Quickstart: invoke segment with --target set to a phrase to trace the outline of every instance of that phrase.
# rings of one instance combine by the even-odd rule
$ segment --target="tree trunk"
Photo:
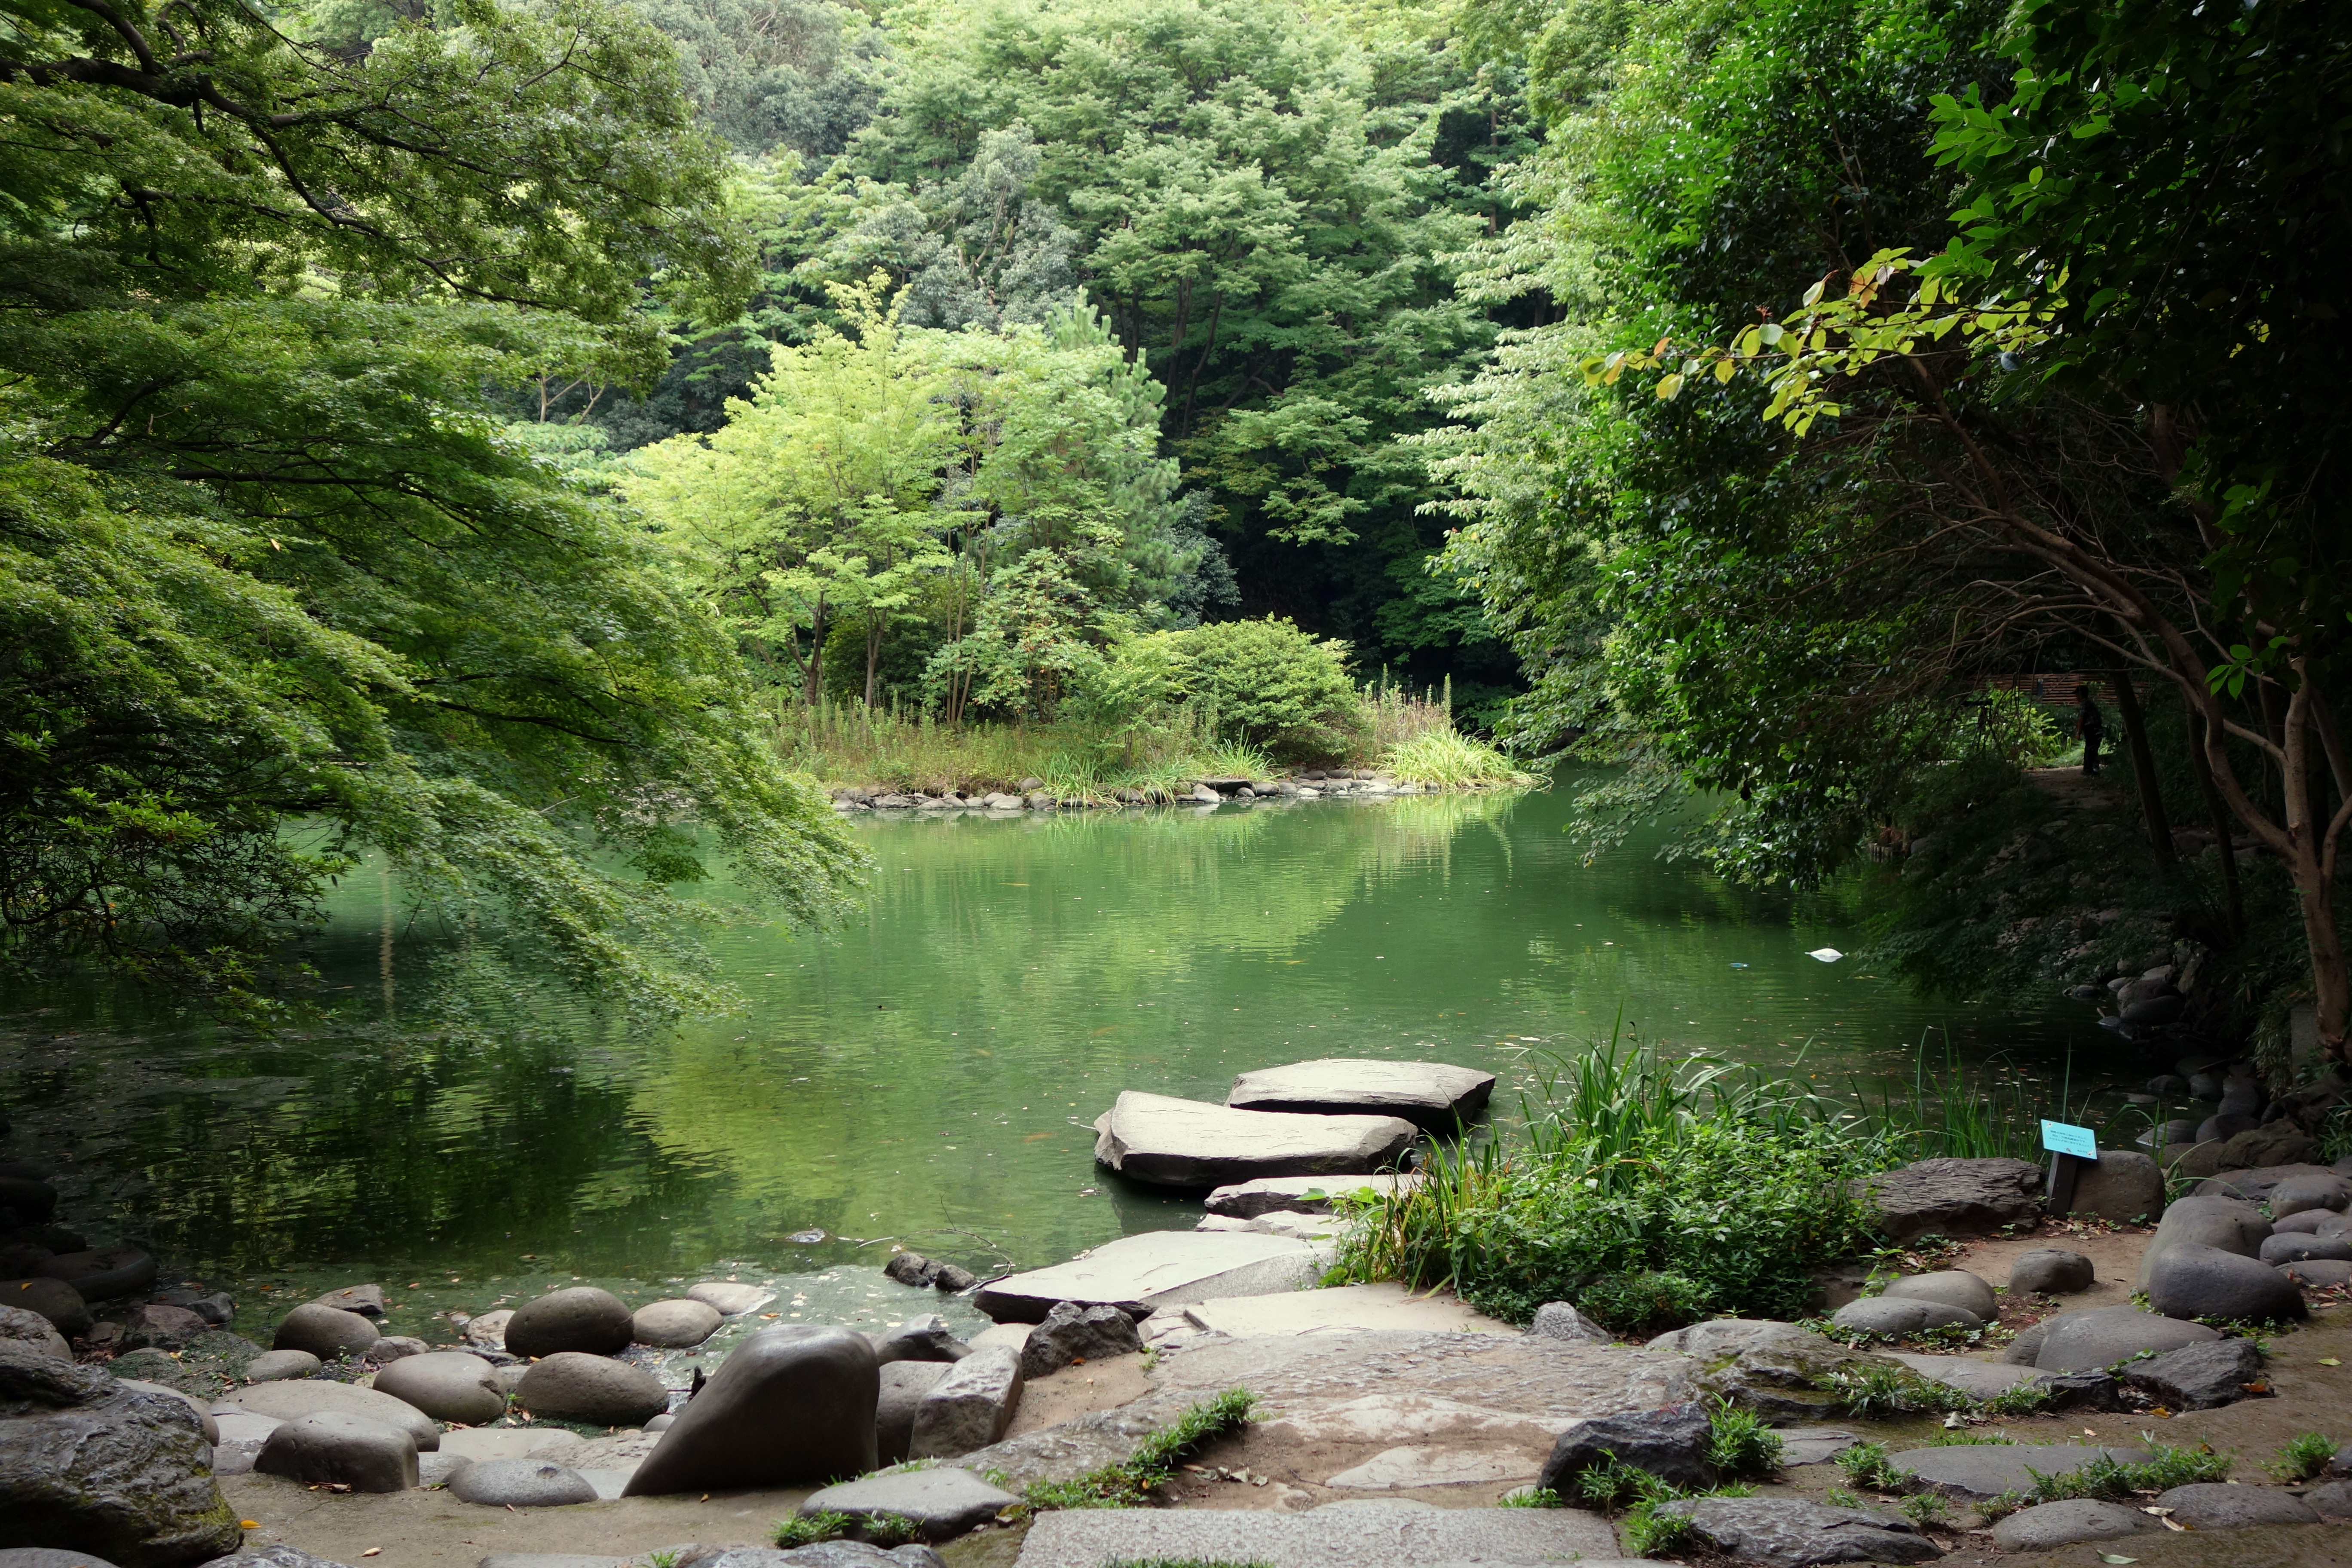
[[[869,610],[867,616],[867,641],[866,678],[864,700],[869,714],[877,700],[877,695],[878,659],[883,636],[882,616],[878,610]]]
[[[2207,808],[2209,824],[2217,839],[2226,904],[2229,933],[2233,941],[2242,936],[2245,931],[2244,907],[2234,847],[2234,826],[2216,784],[2206,754],[2206,737],[2210,731],[2203,715],[2191,709],[2188,711],[2191,761]]]
[[[2127,669],[2118,668],[2114,677],[2116,693],[2126,732],[2152,850],[2160,868],[2169,868],[2176,863],[2170,826],[2161,797],[2159,784],[2147,735],[2144,717]]]
[[[2300,683],[2288,702],[2282,724],[2290,873],[2297,889],[2313,969],[2320,1047],[2339,1062],[2344,1058],[2347,1020],[2352,1018],[2352,981],[2333,906],[2332,866],[2335,834],[2315,810],[2308,756],[2315,726],[2308,667],[2299,658],[2293,665]]]
[[[817,602],[813,621],[811,655],[807,663],[803,701],[814,710],[823,692],[822,677],[824,645],[829,628],[828,605],[821,597]]]

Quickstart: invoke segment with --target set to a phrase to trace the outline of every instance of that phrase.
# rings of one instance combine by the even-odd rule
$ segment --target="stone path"
[[[989,1281],[976,1291],[975,1305],[997,1321],[1039,1322],[1060,1301],[1121,1306],[1134,1311],[1213,1300],[1219,1298],[1294,1292],[1310,1285],[1328,1265],[1328,1248],[1290,1238],[1244,1232],[1158,1231],[1120,1237],[1069,1262]]]
[[[1270,1568],[1410,1568],[1475,1562],[1497,1567],[1577,1562],[1583,1568],[1622,1564],[1612,1527],[1598,1515],[1570,1510],[1448,1509],[1395,1501],[1337,1502],[1296,1514],[1228,1510],[1076,1510],[1045,1515],[1031,1529],[1018,1561],[1020,1568],[1098,1568],[1107,1562],[1165,1560],[1265,1563]]]

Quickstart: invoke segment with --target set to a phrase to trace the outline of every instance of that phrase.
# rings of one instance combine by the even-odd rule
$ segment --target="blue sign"
[[[2090,1129],[2046,1120],[2041,1122],[2043,1149],[2049,1152],[2071,1155],[2088,1160],[2096,1159],[2095,1135]]]

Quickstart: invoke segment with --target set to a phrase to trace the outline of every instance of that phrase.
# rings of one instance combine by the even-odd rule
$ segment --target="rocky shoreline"
[[[1165,791],[1122,788],[1097,795],[1059,795],[1047,792],[1042,778],[1024,778],[1013,790],[968,794],[954,789],[936,794],[880,784],[834,785],[827,790],[836,812],[846,816],[867,811],[929,814],[970,812],[1000,816],[1071,809],[1130,808],[1155,805],[1213,806],[1258,801],[1382,797],[1531,786],[1536,781],[1528,776],[1507,786],[1482,784],[1452,786],[1399,779],[1371,769],[1333,770],[1314,769],[1276,778],[1213,777],[1182,781]]]
[[[155,1260],[65,1228],[38,1162],[0,1165],[8,1279],[0,1279],[0,1568],[308,1568],[372,1562],[495,1568],[848,1568],[983,1563],[1043,1568],[1179,1556],[1314,1568],[1327,1562],[1528,1563],[1623,1557],[1629,1516],[1579,1506],[1605,1452],[1664,1486],[1640,1527],[1666,1558],[1785,1564],[1926,1561],[1968,1547],[2022,1554],[2123,1537],[2151,1565],[2174,1532],[2305,1531],[2352,1517],[2350,1447],[2285,1486],[2177,1477],[2143,1499],[2039,1494],[2124,1465],[2166,1479],[2155,1447],[2075,1441],[2109,1418],[2158,1424],[2282,1404],[2287,1369],[2344,1363],[2283,1349],[2282,1328],[2352,1346],[2352,1163],[2288,1163],[2216,1173],[2169,1203],[2156,1158],[2109,1150],[2084,1173],[2066,1216],[2046,1213],[2041,1169],[2019,1160],[1925,1160],[1869,1180],[1875,1226],[1914,1266],[1824,1276],[1822,1321],[1710,1321],[1625,1344],[1558,1301],[1522,1332],[1454,1300],[1373,1284],[1313,1289],[1332,1259],[1338,1194],[1412,1183],[1391,1168],[1428,1131],[1479,1114],[1494,1079],[1445,1064],[1321,1061],[1244,1072],[1223,1106],[1129,1092],[1097,1119],[1097,1162],[1135,1180],[1207,1193],[1197,1229],[1129,1235],[1062,1264],[989,1279],[907,1251],[888,1260],[891,1279],[971,1301],[998,1325],[962,1341],[934,1315],[881,1331],[772,1323],[678,1387],[661,1360],[774,1304],[763,1286],[716,1279],[636,1306],[580,1286],[451,1324],[451,1344],[383,1333],[383,1290],[355,1284],[283,1311],[262,1343],[236,1334],[237,1303],[190,1288],[158,1289]],[[1260,1420],[1154,1486],[1160,1508],[1056,1511],[1052,1489],[1126,1463],[1210,1397],[1237,1388],[1256,1397]],[[1753,1496],[1720,1492],[1714,1411],[1768,1422],[1778,1458]],[[1831,1468],[1899,1440],[1853,1491],[1827,1481]],[[488,1542],[528,1513],[535,1552]],[[2311,1388],[2316,1430],[2352,1394]],[[2305,1547],[2263,1536],[2261,1560],[2294,1563]],[[2000,1442],[1944,1445],[1937,1434],[1995,1429]]]

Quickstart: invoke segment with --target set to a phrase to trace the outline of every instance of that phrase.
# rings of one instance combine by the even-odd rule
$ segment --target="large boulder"
[[[2215,1248],[2250,1258],[2257,1258],[2262,1242],[2271,1234],[2269,1223],[2252,1203],[2220,1196],[2191,1196],[2171,1205],[2145,1249],[2134,1284],[2135,1291],[2147,1290],[2155,1264],[2173,1247],[2187,1245]]]
[[[764,1329],[741,1341],[675,1420],[625,1484],[625,1497],[788,1486],[855,1477],[876,1468],[876,1409],[880,1375],[873,1347],[864,1335],[849,1330],[795,1326]]]
[[[915,1415],[922,1398],[946,1376],[952,1363],[905,1361],[880,1364],[876,1420],[877,1461],[885,1466],[904,1463],[909,1457]]]
[[[1836,1397],[1822,1386],[1832,1373],[1896,1364],[1788,1323],[1766,1320],[1721,1319],[1705,1321],[1657,1336],[1645,1348],[1689,1356],[1699,1362],[1697,1390],[1753,1410],[1773,1422],[1818,1420],[1836,1415]]]
[[[2253,1322],[2296,1321],[2308,1315],[2301,1289],[2271,1265],[2213,1247],[2182,1243],[2168,1249],[2147,1272],[2146,1288],[2151,1306],[2165,1315],[2186,1320],[2214,1318]]]
[[[1357,1115],[1324,1116],[1244,1110],[1130,1089],[1097,1121],[1096,1160],[1131,1179],[1176,1187],[1211,1187],[1267,1176],[1333,1174],[1379,1169],[1396,1163],[1419,1134],[1413,1123],[1397,1117]]]
[[[1578,1498],[1577,1480],[1583,1471],[1615,1459],[1685,1489],[1713,1489],[1719,1478],[1708,1456],[1711,1427],[1706,1406],[1696,1401],[1655,1410],[1600,1416],[1577,1422],[1559,1437],[1540,1473],[1539,1485],[1571,1501]]]
[[[320,1379],[298,1379],[255,1384],[233,1390],[213,1404],[212,1412],[215,1416],[233,1411],[268,1416],[283,1422],[316,1413],[333,1413],[355,1415],[407,1432],[420,1453],[438,1450],[440,1429],[433,1420],[405,1402],[375,1390]]]
[[[1069,1262],[989,1281],[972,1299],[979,1310],[998,1321],[1040,1322],[1056,1302],[1114,1305],[1140,1319],[1155,1309],[1234,1297],[1288,1292],[1313,1285],[1327,1267],[1326,1253],[1316,1245],[1289,1238],[1244,1232],[1152,1231],[1120,1237]]]
[[[2174,1174],[2210,1177],[2222,1173],[2306,1163],[2319,1150],[2316,1142],[2287,1122],[2280,1121],[2242,1130],[2218,1141],[2201,1141],[2181,1152],[2170,1163]]]
[[[628,1363],[568,1350],[545,1356],[525,1371],[515,1392],[516,1402],[535,1414],[595,1426],[636,1426],[668,1408],[668,1391],[654,1374]]]
[[[212,1331],[205,1319],[192,1310],[163,1303],[143,1303],[131,1309],[123,1322],[121,1342],[127,1349],[151,1348],[170,1351],[183,1349],[191,1339]]]
[[[574,1287],[550,1293],[516,1309],[505,1327],[504,1342],[509,1352],[525,1358],[547,1357],[563,1351],[606,1356],[626,1348],[632,1341],[634,1324],[631,1310],[609,1292],[592,1287]]]
[[[69,1362],[73,1359],[71,1347],[48,1319],[37,1313],[11,1306],[0,1306],[0,1339],[29,1345],[56,1359]]]
[[[319,1357],[306,1351],[285,1350],[266,1352],[256,1356],[247,1364],[246,1380],[256,1384],[288,1379],[305,1379],[312,1377],[321,1370],[323,1364]]]
[[[431,1352],[398,1359],[374,1374],[373,1390],[405,1402],[437,1422],[478,1426],[499,1419],[507,1410],[507,1398],[499,1386],[492,1363],[464,1351]]]
[[[2240,1338],[2226,1338],[2190,1345],[2125,1365],[2121,1380],[2173,1412],[2217,1408],[2266,1389],[2261,1375],[2263,1353],[2253,1342]]]
[[[1836,1310],[1830,1321],[1840,1329],[1893,1338],[1914,1334],[1927,1329],[1948,1326],[1979,1328],[1984,1321],[1976,1314],[1945,1302],[1879,1297],[1860,1299]]]
[[[385,1316],[385,1298],[382,1285],[375,1283],[364,1283],[331,1290],[313,1300],[312,1304],[350,1311],[379,1321]]]
[[[1364,1113],[1404,1118],[1425,1129],[1447,1133],[1474,1118],[1486,1107],[1496,1078],[1492,1073],[1441,1063],[1329,1058],[1245,1072],[1238,1076],[1225,1103],[1234,1109],[1326,1115]]]
[[[2008,1360],[2018,1361],[2030,1353],[2030,1364],[2045,1373],[2074,1373],[2108,1367],[2147,1352],[2162,1352],[2221,1338],[2218,1331],[2205,1325],[2184,1321],[2126,1305],[2061,1314],[2020,1335]]]
[[[2036,1165],[2015,1159],[1934,1158],[1868,1177],[1862,1185],[1875,1208],[1877,1226],[1893,1240],[1910,1241],[1929,1234],[1955,1237],[1991,1235],[2005,1226],[2031,1220],[2041,1213],[2042,1172]]]
[[[2313,1261],[2352,1261],[2352,1238],[2344,1236],[2322,1237],[2313,1234],[2274,1233],[2262,1243],[2257,1256],[2262,1262],[2273,1266]]]
[[[1214,1188],[1203,1201],[1207,1214],[1246,1220],[1275,1212],[1328,1213],[1337,1196],[1367,1193],[1385,1196],[1402,1185],[1409,1187],[1418,1179],[1412,1175],[1355,1173],[1260,1178]]]
[[[1693,1534],[1704,1544],[1728,1558],[1769,1568],[1807,1568],[1835,1563],[1916,1563],[1940,1557],[1942,1552],[1908,1521],[1890,1514],[1830,1507],[1789,1498],[1702,1498],[1660,1505],[1658,1515],[1687,1519]]]
[[[399,1492],[415,1488],[419,1480],[417,1449],[408,1432],[348,1414],[321,1412],[286,1421],[271,1431],[253,1462],[257,1473],[280,1476],[307,1485],[339,1484],[357,1492]]]
[[[1006,1347],[979,1348],[958,1363],[916,1405],[909,1444],[909,1458],[950,1458],[986,1447],[1001,1439],[1016,1412],[1023,1393],[1022,1353]]]
[[[291,1310],[276,1327],[272,1349],[304,1351],[325,1362],[365,1352],[381,1335],[374,1322],[360,1314],[308,1302]]]
[[[2302,1163],[2238,1169],[2202,1179],[2190,1195],[2200,1197],[2228,1197],[2256,1205],[2267,1204],[2280,1185],[2303,1178],[2340,1174],[2326,1165]]]
[[[1941,1270],[1897,1279],[1887,1286],[1883,1295],[1888,1299],[1927,1301],[1958,1308],[1979,1320],[1990,1320],[1998,1314],[1995,1290],[1980,1277],[1964,1270]]]
[[[2309,1210],[2341,1213],[2352,1206],[2352,1184],[2340,1175],[2331,1175],[2297,1177],[2279,1184],[2271,1194],[2270,1206],[2273,1221]]]
[[[2078,1172],[2074,1192],[2068,1206],[2070,1213],[2122,1224],[2159,1216],[2165,1209],[2164,1174],[2150,1156],[2134,1151],[2106,1150],[2100,1152],[2095,1163]]]
[[[199,1416],[176,1397],[131,1390],[100,1369],[61,1362],[34,1345],[0,1340],[0,1514],[8,1545],[88,1551],[121,1568],[166,1568],[230,1552],[242,1538],[237,1520],[213,1479]]]
[[[1084,1306],[1067,1301],[1056,1303],[1025,1341],[1019,1360],[1024,1380],[1046,1376],[1077,1362],[1097,1362],[1117,1355],[1139,1352],[1143,1345],[1133,1318],[1118,1308],[1102,1305]]]
[[[459,1500],[482,1506],[517,1509],[570,1505],[597,1500],[595,1485],[574,1469],[548,1458],[485,1458],[464,1465],[447,1482],[448,1492]]]
[[[634,1342],[660,1348],[690,1348],[705,1342],[723,1321],[723,1313],[706,1302],[690,1299],[658,1300],[638,1309],[632,1316],[632,1334]]]
[[[37,1314],[49,1321],[58,1333],[70,1340],[85,1336],[95,1321],[82,1295],[68,1282],[44,1277],[0,1281],[0,1304]]]

